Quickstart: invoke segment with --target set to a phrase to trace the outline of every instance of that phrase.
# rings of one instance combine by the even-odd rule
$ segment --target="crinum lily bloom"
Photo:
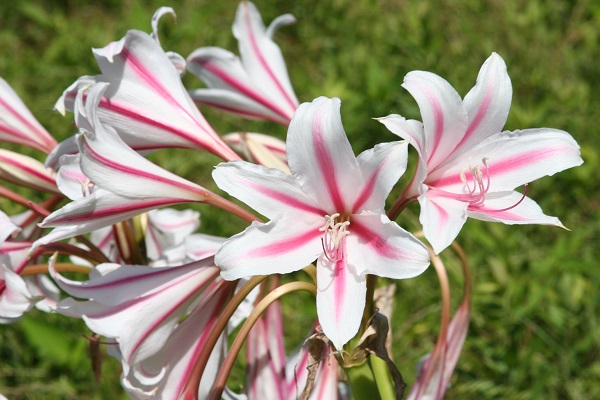
[[[296,21],[292,14],[285,14],[278,17],[266,29],[256,6],[251,2],[243,0],[238,7],[233,28],[234,35],[238,41],[241,59],[227,50],[216,47],[205,47],[195,50],[187,59],[187,69],[205,82],[209,88],[190,90],[191,97],[197,102],[215,107],[247,118],[270,120],[284,125],[288,125],[298,105],[298,101],[292,87],[281,51],[272,38],[275,32],[281,27]]]
[[[488,221],[495,221],[507,224],[542,224],[562,226],[558,218],[545,215],[537,203],[514,189],[542,177],[582,164],[578,143],[567,133],[560,130],[545,128],[502,132],[511,103],[512,89],[505,62],[494,52],[483,65],[479,73],[475,87],[462,99],[446,80],[432,73],[415,70],[406,76],[403,85],[417,101],[423,118],[423,124],[394,115],[379,119],[392,132],[405,139],[410,138],[420,157],[415,177],[402,196],[404,201],[418,200],[421,207],[420,219],[425,236],[438,254],[456,238],[467,217]]]
[[[366,290],[365,274],[371,274],[398,279],[414,277],[425,270],[429,262],[427,250],[421,242],[386,217],[384,210],[385,199],[405,169],[407,161],[407,142],[383,143],[355,157],[343,128],[340,115],[340,100],[321,97],[310,103],[305,103],[300,106],[290,124],[287,140],[287,153],[291,176],[278,170],[240,161],[219,164],[213,174],[217,185],[270,219],[266,224],[255,222],[243,232],[227,240],[216,256],[215,261],[225,279],[231,280],[258,274],[287,273],[298,270],[317,259],[317,310],[323,331],[332,341],[338,350],[357,333],[365,304]]]

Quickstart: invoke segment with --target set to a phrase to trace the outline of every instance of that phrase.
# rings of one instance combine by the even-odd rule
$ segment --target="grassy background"
[[[344,125],[356,152],[395,138],[371,118],[396,113],[419,119],[417,105],[400,86],[405,73],[417,69],[432,71],[448,79],[463,96],[472,87],[481,64],[494,50],[505,59],[514,87],[513,105],[505,128],[553,127],[569,131],[581,145],[585,165],[531,184],[529,193],[549,215],[558,215],[571,232],[549,227],[512,227],[469,220],[458,241],[467,249],[473,272],[473,314],[470,332],[447,397],[466,399],[587,399],[600,397],[600,304],[598,255],[600,203],[598,198],[600,79],[600,3],[592,1],[531,0],[526,2],[462,0],[412,2],[395,0],[328,1],[324,2],[275,0],[257,3],[266,22],[285,12],[294,13],[299,23],[277,33],[299,99],[307,102],[320,95],[341,97]],[[0,75],[10,83],[42,123],[60,140],[75,132],[70,122],[51,111],[55,100],[78,76],[98,72],[89,49],[121,38],[130,27],[150,31],[150,18],[158,5],[171,5],[178,14],[177,24],[166,18],[161,27],[163,48],[187,55],[198,46],[214,45],[237,50],[230,29],[237,1],[180,1],[56,0],[0,2]],[[0,392],[12,399],[120,398],[118,365],[107,360],[101,385],[95,385],[86,353],[85,329],[79,323],[52,315],[33,313],[18,324],[0,327]],[[439,313],[437,281],[432,269],[417,279],[399,282],[394,320],[394,357],[408,382],[413,382],[415,361],[432,349]],[[199,154],[163,152],[154,156],[159,164],[210,187],[210,169],[216,159]],[[245,121],[208,110],[202,110],[219,132],[242,130],[264,132],[284,137],[285,129],[265,123]],[[230,236],[243,228],[222,215],[202,208],[204,231]],[[285,304],[293,320],[310,321],[313,304],[291,298]],[[418,208],[409,208],[397,222],[413,229]],[[461,277],[451,265],[450,275],[459,298]],[[186,76],[187,88],[201,86],[195,78]],[[5,202],[0,202],[4,210],[13,211]]]

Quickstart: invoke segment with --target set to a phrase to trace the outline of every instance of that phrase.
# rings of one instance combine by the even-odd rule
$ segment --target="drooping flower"
[[[411,72],[405,78],[403,85],[417,101],[423,120],[423,124],[394,115],[378,119],[392,132],[405,139],[409,138],[419,154],[419,163],[413,180],[402,196],[406,200],[418,199],[421,207],[420,220],[426,237],[438,254],[456,238],[467,217],[488,221],[496,221],[508,224],[542,224],[562,226],[558,218],[545,215],[536,202],[513,189],[546,175],[550,175],[582,163],[578,144],[567,132],[546,128],[511,131],[502,131],[511,104],[512,88],[505,64],[500,56],[494,52],[482,66],[475,86],[463,100],[447,81],[432,73],[420,71]]]
[[[55,108],[63,114],[67,109],[73,112],[75,99],[79,91],[99,82],[106,82],[110,85],[99,102],[98,117],[101,122],[115,129],[121,138],[131,147],[137,150],[148,150],[172,147],[180,147],[207,150],[226,160],[234,160],[239,158],[220,138],[199,111],[181,83],[179,72],[154,38],[142,31],[130,30],[122,40],[112,43],[101,49],[95,49],[94,54],[101,70],[102,75],[81,77],[66,90],[56,104]],[[50,160],[55,161],[62,154],[74,150],[73,139],[67,139],[53,155]]]
[[[194,100],[247,118],[271,120],[287,126],[299,104],[291,85],[283,57],[279,48],[272,39],[275,32],[282,26],[295,23],[295,18],[290,14],[280,15],[266,29],[256,6],[251,2],[243,0],[238,7],[233,28],[234,35],[238,41],[241,59],[225,49],[214,47],[206,47],[195,50],[187,59],[187,69],[204,81],[209,88],[191,90],[190,94]]]
[[[365,275],[371,274],[398,279],[414,277],[424,271],[429,261],[427,250],[421,242],[386,217],[384,210],[385,198],[406,168],[407,156],[407,142],[384,143],[355,157],[343,128],[340,115],[340,100],[322,97],[300,106],[290,125],[287,141],[287,152],[291,175],[287,175],[281,171],[241,161],[220,164],[212,173],[217,185],[270,219],[266,224],[255,222],[243,232],[227,240],[215,258],[223,277],[230,280],[258,274],[288,273],[302,268],[317,259],[317,311],[324,332],[339,349],[357,333],[365,303],[366,288]]]

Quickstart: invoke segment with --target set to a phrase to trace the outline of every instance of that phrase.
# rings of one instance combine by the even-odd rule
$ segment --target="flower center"
[[[319,231],[325,232],[322,241],[324,253],[328,260],[332,262],[338,262],[344,255],[345,237],[350,234],[348,227],[350,223],[348,216],[341,216],[338,212],[331,215],[325,215],[325,223],[323,227],[319,228]]]
[[[489,170],[487,162],[488,157],[482,158],[482,163],[484,167],[484,173],[479,165],[474,167],[470,166],[462,171],[460,175],[461,180],[466,186],[468,193],[465,194],[466,198],[465,201],[467,201],[473,206],[480,206],[484,203],[486,194],[490,187],[490,181]]]

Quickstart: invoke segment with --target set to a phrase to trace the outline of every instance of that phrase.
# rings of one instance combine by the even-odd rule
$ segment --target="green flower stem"
[[[372,354],[368,359],[375,381],[380,397],[384,400],[396,398],[394,385],[390,374],[388,366],[384,360]]]
[[[383,400],[380,393],[370,362],[366,362],[362,364],[350,367],[344,369],[349,382],[353,399]]]

